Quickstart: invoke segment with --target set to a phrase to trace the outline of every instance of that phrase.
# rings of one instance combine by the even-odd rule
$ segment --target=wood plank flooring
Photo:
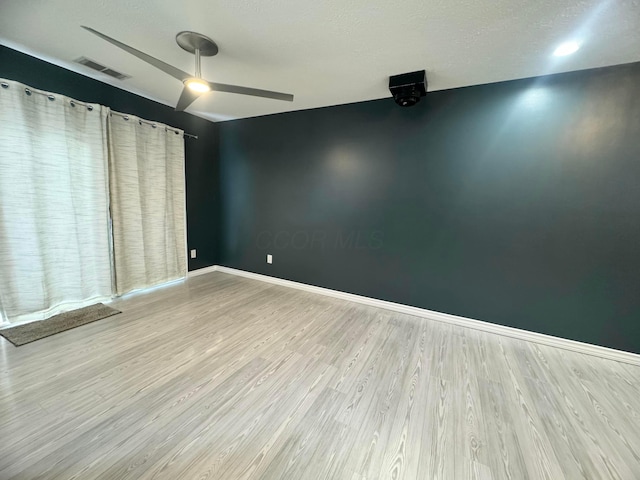
[[[0,479],[333,479],[356,480],[387,479],[572,479],[640,479],[640,368],[633,366],[220,273],[210,273],[163,289],[113,302],[124,313],[17,348],[2,339],[0,345]]]

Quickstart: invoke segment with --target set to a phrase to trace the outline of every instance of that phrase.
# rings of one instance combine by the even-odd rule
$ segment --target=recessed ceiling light
[[[554,52],[554,56],[564,56],[572,54],[576,52],[580,47],[579,43],[574,41],[569,41],[571,42],[566,42],[558,46]]]

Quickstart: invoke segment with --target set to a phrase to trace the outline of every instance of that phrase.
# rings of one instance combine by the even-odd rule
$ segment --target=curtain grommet
[[[0,84],[2,88],[7,89],[9,88],[9,84],[4,82],[3,82]]]
[[[93,106],[89,105],[86,106],[86,107],[88,111],[92,111],[94,108]]]
[[[25,93],[27,96],[31,96],[32,95],[32,91],[28,88],[25,88]]]
[[[55,101],[55,96],[51,95],[48,95],[47,98],[51,101]]]

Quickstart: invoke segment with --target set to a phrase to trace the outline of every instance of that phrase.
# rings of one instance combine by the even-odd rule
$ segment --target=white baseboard
[[[210,273],[216,271],[218,271],[218,266],[216,265],[215,265],[207,267],[191,271],[190,270],[187,274],[187,278],[189,278],[201,275]]]
[[[339,291],[283,279],[226,267],[214,265],[206,268],[189,272],[188,277],[196,276],[217,271],[319,294],[411,315],[455,325],[545,345],[625,363],[640,366],[640,355],[633,353],[529,331],[439,312]]]

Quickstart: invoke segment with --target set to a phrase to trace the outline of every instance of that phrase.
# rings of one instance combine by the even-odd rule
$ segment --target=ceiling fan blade
[[[114,45],[120,48],[146,62],[175,78],[182,81],[188,78],[192,77],[192,75],[164,62],[136,49],[110,37],[87,26],[81,26],[86,30]]]
[[[185,86],[183,89],[177,104],[175,108],[176,111],[183,111],[201,95],[207,92],[196,92]]]
[[[292,102],[295,95],[259,89],[239,86],[208,82],[212,90],[216,91],[255,96],[260,97]]]

